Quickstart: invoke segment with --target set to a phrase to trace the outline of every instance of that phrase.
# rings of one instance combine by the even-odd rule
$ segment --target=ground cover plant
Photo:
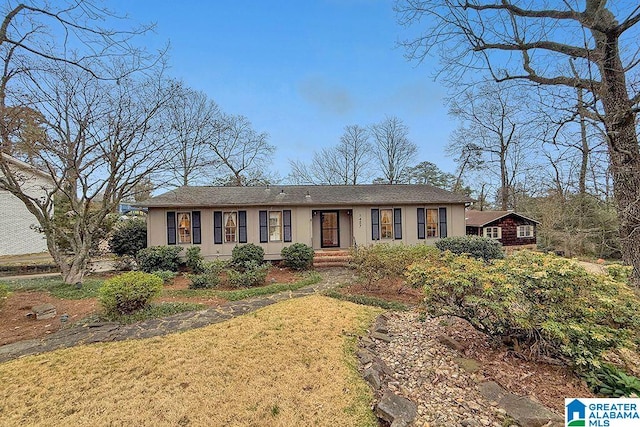
[[[372,394],[355,369],[355,336],[362,333],[380,311],[370,307],[356,305],[320,296],[312,296],[283,302],[223,323],[164,337],[82,346],[24,358],[0,364],[2,420],[9,425],[141,425],[246,425],[279,426],[311,425],[320,426],[377,426],[370,409]]]
[[[548,357],[561,360],[573,366],[580,375],[585,376],[599,372],[608,353],[630,354],[618,350],[627,349],[636,356],[640,339],[640,318],[636,315],[640,309],[640,299],[626,283],[615,280],[610,276],[590,274],[574,262],[559,257],[523,251],[507,258],[489,263],[463,255],[456,255],[447,251],[437,259],[413,264],[408,268],[407,279],[410,284],[424,289],[426,309],[434,316],[455,316],[466,320],[476,329],[506,344],[526,357]]]

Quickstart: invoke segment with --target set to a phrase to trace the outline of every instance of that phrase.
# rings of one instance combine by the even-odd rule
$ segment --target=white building
[[[17,255],[43,252],[47,250],[46,240],[44,235],[34,228],[39,225],[37,219],[27,209],[21,200],[5,190],[0,189],[0,255]],[[44,197],[53,189],[53,183],[50,176],[28,164],[12,157],[3,154],[4,159],[10,167],[19,172],[24,183],[20,186],[30,197]]]

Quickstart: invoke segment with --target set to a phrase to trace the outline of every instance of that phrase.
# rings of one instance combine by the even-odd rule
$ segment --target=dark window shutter
[[[176,245],[176,212],[167,212],[167,245]]]
[[[246,211],[238,211],[238,227],[239,239],[239,243],[247,243],[247,215]]]
[[[447,209],[443,207],[439,208],[439,230],[440,232],[438,237],[443,238],[447,237]]]
[[[291,214],[291,210],[283,210],[283,238],[284,242],[290,242],[292,241],[292,237]]]
[[[378,240],[380,239],[379,218],[379,210],[377,209],[371,209],[371,216],[372,236],[372,240]]]
[[[193,211],[192,214],[192,226],[193,240],[193,244],[201,244],[201,212],[199,211]]]
[[[417,208],[417,229],[418,239],[425,239],[425,209],[423,208]]]
[[[214,211],[213,217],[214,219],[214,244],[222,244],[223,240],[222,239],[222,212],[220,211]]]
[[[268,220],[267,211],[259,211],[259,227],[260,243],[264,243],[268,242]]]
[[[399,208],[395,208],[394,211],[394,239],[402,239],[402,228],[401,209]]]

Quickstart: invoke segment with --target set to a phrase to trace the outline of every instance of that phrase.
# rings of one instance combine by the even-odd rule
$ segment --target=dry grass
[[[359,426],[376,425],[368,406],[371,398],[369,389],[356,372],[353,351],[355,338],[379,311],[374,309],[319,296],[313,296],[280,303],[217,325],[160,338],[78,347],[12,361],[0,365],[0,424],[4,425],[145,426]]]

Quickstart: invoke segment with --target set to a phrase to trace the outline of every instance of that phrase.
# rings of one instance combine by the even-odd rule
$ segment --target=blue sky
[[[256,130],[269,133],[271,143],[277,147],[273,168],[284,178],[289,171],[288,160],[308,160],[315,150],[338,143],[345,125],[357,124],[365,126],[381,120],[387,115],[396,115],[410,128],[410,139],[420,147],[416,163],[427,160],[435,163],[443,170],[453,172],[455,165],[443,152],[455,122],[448,117],[442,100],[446,89],[432,80],[433,66],[429,62],[419,65],[405,61],[403,50],[395,45],[405,31],[396,23],[392,1],[374,0],[348,0],[192,1],[112,0],[107,4],[116,12],[127,15],[136,22],[157,24],[156,32],[142,41],[149,46],[158,46],[163,42],[170,41],[170,74],[215,100],[225,112],[248,116]]]

